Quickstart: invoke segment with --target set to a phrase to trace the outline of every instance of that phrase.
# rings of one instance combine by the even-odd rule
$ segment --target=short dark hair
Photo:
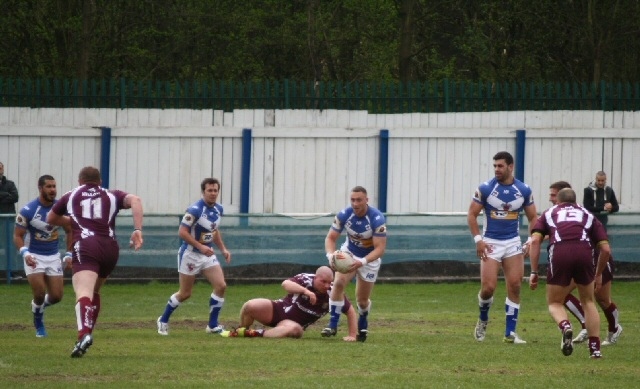
[[[215,178],[205,178],[201,183],[201,190],[203,193],[207,185],[212,185],[216,184],[218,185],[218,189],[220,189],[221,185],[219,180]]]
[[[55,181],[54,177],[50,175],[43,175],[39,177],[38,182],[38,188],[42,188],[45,184],[45,181],[50,180],[51,180]]]
[[[96,168],[92,166],[86,166],[81,169],[79,174],[78,179],[81,184],[86,184],[90,183],[100,185],[101,183],[101,178],[100,171]]]
[[[570,184],[566,181],[556,181],[549,186],[550,189],[555,189],[559,191],[562,189],[568,188],[572,188]]]
[[[513,156],[508,152],[506,151],[502,151],[497,153],[496,153],[493,158],[494,162],[496,160],[505,160],[506,164],[511,166],[514,162]]]
[[[576,203],[576,194],[574,190],[570,188],[563,188],[565,189],[561,189],[558,193],[557,198],[558,203]]]
[[[350,190],[352,191],[350,192],[360,192],[365,194],[366,196],[367,194],[367,190],[362,186],[356,186]]]

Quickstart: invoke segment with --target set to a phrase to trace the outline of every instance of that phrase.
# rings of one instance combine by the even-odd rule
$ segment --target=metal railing
[[[640,83],[610,82],[591,83],[459,82],[448,80],[404,83],[387,81],[357,82],[315,82],[290,80],[274,81],[141,81],[122,79],[79,80],[75,79],[24,79],[0,78],[0,106],[43,108],[98,108],[215,109],[229,112],[238,109],[316,109],[365,110],[371,113],[446,112],[471,112],[533,110],[585,110],[630,111],[640,110]]]

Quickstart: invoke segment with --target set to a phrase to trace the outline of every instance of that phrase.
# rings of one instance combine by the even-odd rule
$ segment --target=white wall
[[[141,195],[148,214],[179,214],[200,196],[200,180],[211,175],[222,180],[221,201],[228,213],[238,213],[240,204],[242,145],[242,128],[251,128],[253,138],[251,162],[250,213],[334,213],[348,204],[348,192],[355,185],[366,186],[372,206],[378,203],[378,158],[380,129],[389,129],[388,213],[466,212],[473,191],[479,183],[492,177],[492,156],[501,149],[515,153],[515,130],[526,127],[525,181],[533,188],[539,210],[548,207],[547,188],[552,181],[563,179],[572,183],[580,194],[598,170],[605,170],[623,209],[640,213],[640,112],[564,111],[533,111],[373,115],[364,111],[308,110],[238,110],[231,112],[204,110],[156,110],[0,108],[0,159],[5,165],[5,174],[18,185],[21,206],[37,195],[36,179],[43,174],[51,174],[57,179],[59,195],[75,186],[79,169],[85,165],[100,165],[100,130],[92,127],[103,126],[112,127],[110,186]]]

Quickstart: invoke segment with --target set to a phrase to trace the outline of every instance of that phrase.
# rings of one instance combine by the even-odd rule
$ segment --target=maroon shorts
[[[74,246],[72,266],[73,274],[79,271],[88,270],[97,273],[100,278],[104,278],[108,277],[116,266],[119,256],[119,247],[117,241],[111,238],[99,237],[94,236],[79,240]]]
[[[556,243],[549,249],[549,265],[547,268],[547,284],[553,285],[566,286],[570,285],[572,278],[577,284],[586,285],[592,282],[595,277],[595,269],[593,265],[593,251],[590,245],[586,242],[570,241]]]

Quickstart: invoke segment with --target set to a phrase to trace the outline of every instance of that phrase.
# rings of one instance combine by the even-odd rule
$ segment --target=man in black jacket
[[[4,166],[2,162],[0,162],[0,214],[15,214],[16,212],[15,205],[18,201],[19,197],[17,189],[15,183],[4,176]]]
[[[620,211],[619,210],[619,206],[614,191],[610,186],[606,186],[607,179],[606,172],[600,171],[596,173],[595,180],[588,185],[584,190],[583,204],[585,208],[595,215],[602,223],[606,229],[608,220],[608,214]]]

